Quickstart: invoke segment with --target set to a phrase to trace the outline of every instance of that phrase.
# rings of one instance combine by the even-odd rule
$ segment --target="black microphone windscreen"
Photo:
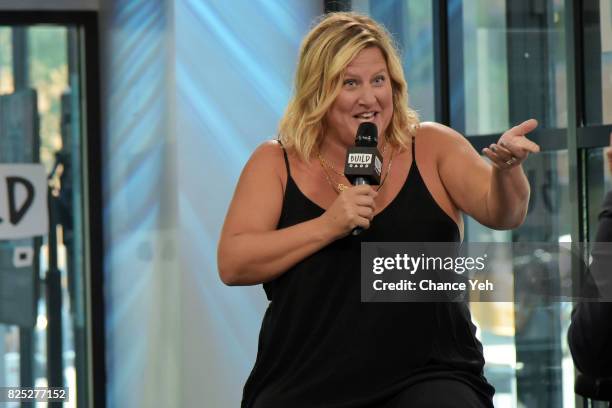
[[[377,140],[378,133],[377,128],[375,124],[371,122],[364,122],[359,125],[356,136],[355,144],[356,146],[373,147],[377,146],[378,141]]]

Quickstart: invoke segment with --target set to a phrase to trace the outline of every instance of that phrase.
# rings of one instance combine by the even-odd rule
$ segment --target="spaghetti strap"
[[[284,158],[286,166],[288,178],[292,177],[291,176],[289,163],[288,158],[288,156],[286,150],[283,145],[280,139],[277,139],[277,141],[281,147],[282,151],[283,149]]]

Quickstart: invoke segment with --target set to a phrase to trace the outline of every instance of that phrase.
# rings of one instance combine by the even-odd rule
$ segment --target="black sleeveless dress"
[[[241,408],[309,408],[318,407],[343,408],[382,407],[413,385],[429,381],[450,380],[477,394],[482,407],[492,406],[493,387],[484,380],[482,347],[477,339],[467,305],[460,303],[361,303],[360,298],[360,242],[459,242],[460,236],[457,225],[437,204],[429,192],[413,159],[406,181],[395,199],[375,217],[369,229],[356,236],[350,235],[334,242],[301,261],[276,279],[262,285],[270,302],[263,319],[255,365],[244,387]],[[306,197],[292,179],[285,151],[288,177],[278,229],[288,227],[320,216],[325,211]],[[457,397],[441,389],[439,395],[447,395],[449,402],[457,401]]]

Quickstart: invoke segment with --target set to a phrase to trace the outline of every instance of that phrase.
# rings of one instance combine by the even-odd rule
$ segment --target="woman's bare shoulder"
[[[268,160],[280,158],[283,158],[283,150],[282,146],[279,141],[275,139],[270,139],[272,140],[267,140],[258,145],[251,157],[251,159]]]
[[[422,122],[417,131],[417,142],[428,147],[429,152],[443,154],[456,149],[465,150],[472,150],[471,144],[469,142],[462,134],[449,127],[439,123],[433,122]]]
[[[252,154],[247,164],[247,167],[262,167],[268,169],[280,170],[278,168],[284,168],[284,158],[283,149],[278,140],[266,140],[259,145]]]
[[[449,127],[439,123],[435,122],[427,122],[421,122],[416,132],[417,137],[434,139],[438,142],[451,142],[458,139],[465,139],[460,133]]]
[[[243,169],[243,177],[250,173],[249,179],[258,184],[262,183],[278,185],[283,192],[287,177],[287,169],[284,156],[284,149],[278,140],[268,140],[261,143],[254,151]]]

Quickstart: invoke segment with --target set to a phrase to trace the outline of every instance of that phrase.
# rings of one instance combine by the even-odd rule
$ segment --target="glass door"
[[[68,387],[68,402],[37,402],[29,406],[52,406],[81,407],[89,405],[88,381],[87,312],[87,237],[85,224],[87,179],[83,161],[84,148],[83,54],[83,30],[75,25],[47,24],[0,25],[0,387]],[[9,402],[7,406],[20,406],[18,402]]]

